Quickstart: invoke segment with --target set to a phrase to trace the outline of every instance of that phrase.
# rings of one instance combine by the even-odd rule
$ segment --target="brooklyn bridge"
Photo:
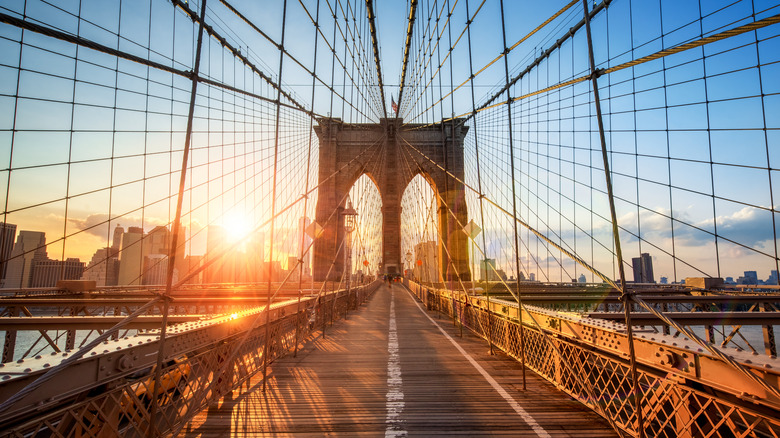
[[[4,339],[0,367],[0,437],[446,436],[633,437],[780,437],[780,370],[774,329],[780,324],[780,212],[773,201],[780,175],[780,2],[773,0],[562,0],[535,2],[492,0],[280,0],[250,3],[232,0],[16,0],[0,3],[0,330]]]

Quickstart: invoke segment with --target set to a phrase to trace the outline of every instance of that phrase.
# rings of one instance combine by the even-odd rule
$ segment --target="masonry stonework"
[[[460,119],[429,125],[402,124],[401,119],[380,119],[379,124],[347,124],[336,118],[321,118],[315,128],[320,144],[318,200],[316,210],[316,220],[324,229],[323,234],[315,240],[313,274],[316,281],[339,280],[343,271],[343,255],[340,248],[344,233],[342,212],[345,207],[346,195],[359,177],[366,173],[376,184],[382,198],[383,228],[383,256],[381,273],[402,273],[403,267],[401,240],[401,198],[406,187],[416,175],[420,174],[430,182],[438,198],[439,239],[437,259],[442,280],[470,279],[467,238],[461,228],[468,222],[465,198],[463,141],[468,129]]]

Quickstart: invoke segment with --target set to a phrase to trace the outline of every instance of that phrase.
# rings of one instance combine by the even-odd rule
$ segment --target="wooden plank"
[[[394,298],[403,401],[397,425],[410,436],[538,436],[529,425],[422,313],[409,293],[398,285],[390,289],[383,285],[365,307],[327,331],[327,335],[307,344],[296,358],[286,357],[274,363],[270,368],[267,393],[263,394],[260,375],[253,379],[248,388],[235,392],[199,415],[186,427],[181,436],[202,438],[228,436],[244,437],[271,436],[382,436],[388,430],[388,343],[390,304]],[[520,364],[502,354],[490,356],[486,342],[468,334],[461,339],[451,321],[431,315],[546,432],[555,437],[617,436],[606,421],[547,382],[529,371],[527,390],[522,392]]]

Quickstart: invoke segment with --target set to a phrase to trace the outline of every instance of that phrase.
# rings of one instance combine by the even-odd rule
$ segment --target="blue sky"
[[[775,25],[607,75],[599,78],[619,218],[626,259],[648,251],[654,256],[657,276],[716,275],[735,276],[752,267],[764,279],[777,263],[772,218],[780,226],[773,201],[778,185],[780,85],[780,29]],[[71,235],[111,215],[113,224],[152,226],[169,222],[184,136],[190,84],[187,79],[26,31],[20,59],[20,29],[0,24],[0,135],[0,189],[11,183],[5,204],[6,220],[23,228],[46,230],[50,241],[67,234],[69,243],[50,250],[51,256],[76,255],[84,259],[107,241],[105,225]],[[509,175],[506,107],[483,112],[472,121],[467,147],[467,182],[476,185],[475,146],[481,147],[483,183],[494,200],[511,210],[511,179],[516,182],[522,219],[612,276],[614,272],[608,217],[590,84],[586,82],[522,100],[512,105],[517,173]],[[190,230],[224,222],[228,211],[249,215],[255,224],[263,221],[269,210],[274,105],[204,85],[199,88],[188,204]],[[28,19],[182,70],[192,69],[196,26],[167,1],[65,1],[52,4],[37,0],[3,2],[2,12],[17,16],[25,6]],[[616,0],[593,21],[595,59],[603,69],[751,21],[779,13],[778,1]],[[338,64],[331,80],[332,58],[322,37],[317,39],[318,55],[314,64],[314,26],[299,2],[288,2],[285,49],[347,98],[348,103],[333,100],[327,87],[317,84],[312,102],[311,76],[287,57],[281,83],[297,100],[318,113],[365,123],[375,117],[356,89],[343,87],[345,75]],[[439,78],[445,93],[469,77],[468,42],[465,34],[455,47],[428,90],[408,82],[409,121],[427,123],[472,110],[470,83],[426,112],[441,96]],[[386,102],[398,95],[408,2],[375,1]],[[264,73],[278,81],[279,51],[216,1],[210,1],[206,19]],[[584,32],[579,32],[510,90],[514,97],[588,73]],[[308,118],[286,111],[282,128],[281,200],[291,203],[307,175],[299,164],[308,142]],[[275,100],[276,92],[210,38],[204,44],[202,75]],[[486,0],[471,26],[471,63],[476,71],[502,52],[499,1]],[[579,3],[507,55],[512,77],[583,16]],[[566,4],[562,2],[505,2],[507,42],[513,44]],[[240,11],[278,43],[282,36],[282,2],[233,2]],[[582,271],[526,236],[524,266],[537,271],[552,262],[550,278],[564,278]],[[488,253],[510,272],[512,251],[506,218],[494,211],[487,214]],[[475,77],[476,106],[504,83],[503,59]],[[459,0],[450,20],[453,40],[465,27],[467,4],[472,16],[481,2]],[[419,1],[417,31],[424,28],[434,1]],[[333,20],[321,19],[321,31],[328,41],[333,40]],[[281,225],[293,230],[296,216],[303,215],[302,206]],[[435,55],[420,81],[427,84],[435,68]],[[369,50],[361,62],[373,74],[373,57]],[[366,22],[360,22],[361,41],[369,48]],[[347,73],[359,78],[359,70],[347,59]],[[320,0],[320,17],[329,16],[328,3]],[[468,195],[472,217],[478,209],[475,196]],[[353,3],[362,14],[365,2],[338,3],[346,9]],[[345,60],[343,42],[335,45],[340,59]],[[315,0],[302,2],[315,15]],[[421,58],[414,56],[409,67],[412,73]],[[441,57],[450,44],[445,31]]]

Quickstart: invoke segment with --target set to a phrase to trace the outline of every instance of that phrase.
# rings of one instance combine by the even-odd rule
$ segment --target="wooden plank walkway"
[[[382,286],[365,307],[328,330],[325,336],[311,342],[294,358],[290,356],[277,361],[269,369],[268,390],[262,393],[261,375],[255,378],[248,389],[236,392],[197,416],[180,435],[185,437],[342,436],[508,436],[603,437],[617,436],[605,420],[531,372],[527,372],[527,390],[523,392],[520,366],[517,362],[501,354],[491,356],[484,341],[469,334],[460,339],[451,321],[424,310],[407,290],[400,286]],[[437,325],[461,346],[462,352],[441,332]],[[483,369],[488,378],[476,368],[474,362]]]

